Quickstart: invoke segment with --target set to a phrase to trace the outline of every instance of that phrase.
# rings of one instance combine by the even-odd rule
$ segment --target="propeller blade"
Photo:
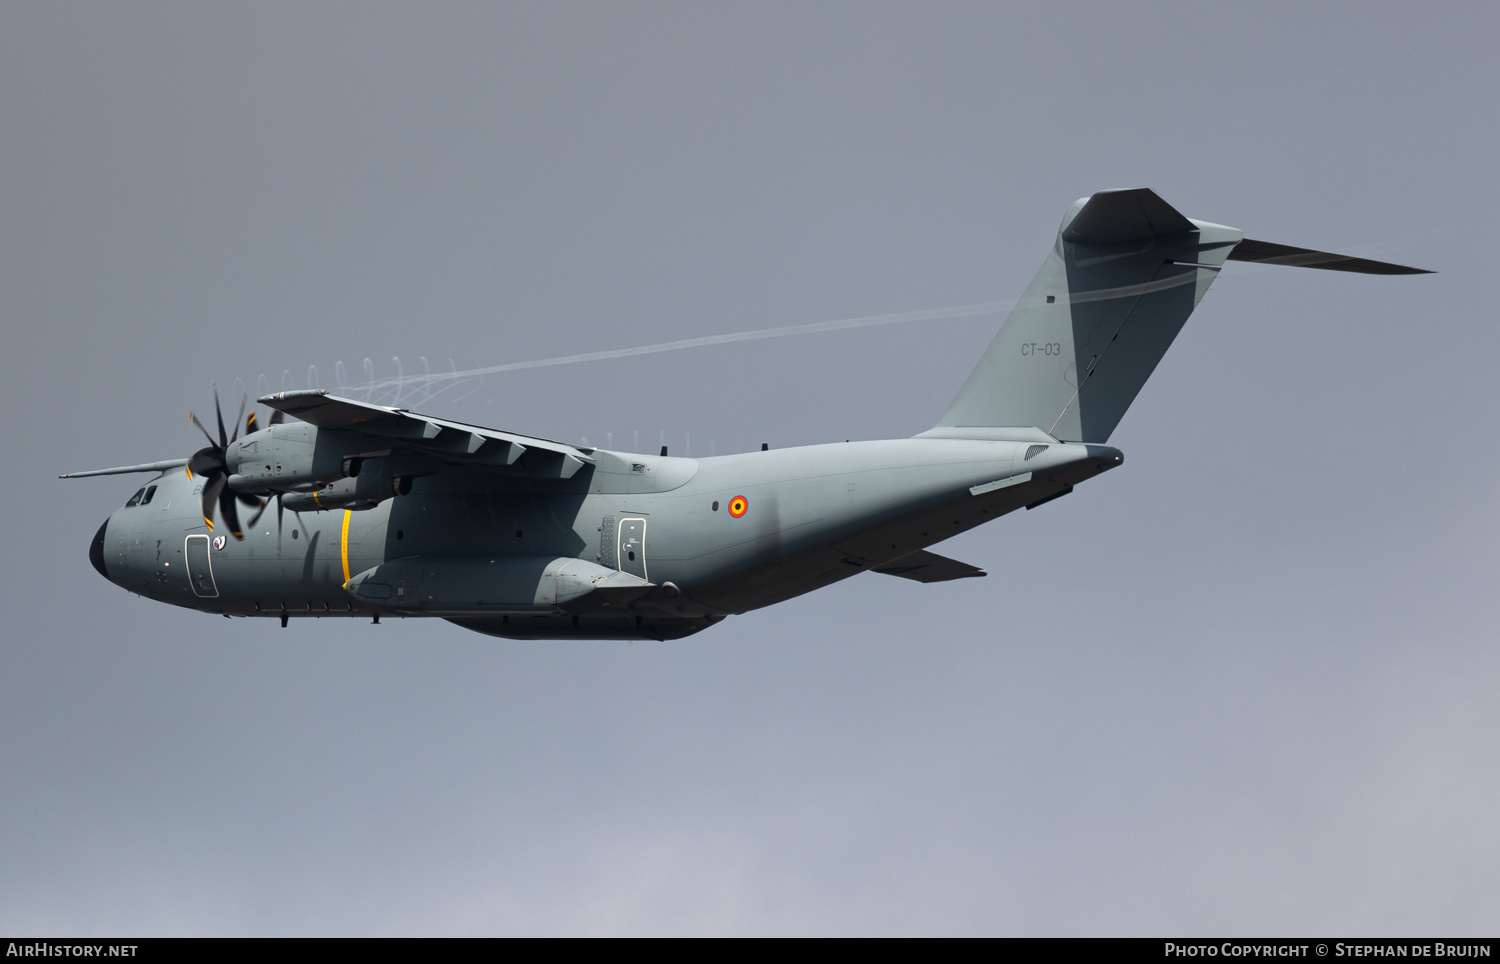
[[[254,528],[271,502],[271,497],[260,501],[258,509],[254,515],[247,524],[247,528]],[[279,501],[279,494],[275,498]]]
[[[200,504],[203,517],[210,531],[214,531],[213,514],[214,506],[227,483],[227,477],[221,473],[215,476],[205,485]]]
[[[245,424],[245,433],[247,436],[257,430],[257,417],[253,406]]]
[[[269,425],[276,425],[283,424],[285,420],[285,415],[280,409],[274,409],[269,419]]]
[[[236,494],[224,484],[220,489],[218,495],[219,509],[225,523],[231,534],[239,541],[244,541],[244,535],[238,517]],[[221,476],[221,480],[228,481]]]
[[[242,394],[242,400],[239,413],[236,417],[233,423],[234,427],[234,434],[230,440],[231,443],[238,438],[240,424],[243,417],[248,397],[247,394]]]
[[[190,411],[189,416],[192,423],[199,428],[212,447],[215,444],[214,439],[207,429],[194,413]]]
[[[213,387],[217,422],[219,433],[219,445],[221,449],[227,447],[228,443],[228,437],[222,417],[222,411],[217,390],[216,383]]]

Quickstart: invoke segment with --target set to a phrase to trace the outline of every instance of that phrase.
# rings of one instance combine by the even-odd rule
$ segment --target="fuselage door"
[[[647,574],[644,550],[644,538],[646,518],[623,518],[619,521],[617,552],[617,569],[646,580]]]
[[[190,585],[197,596],[207,598],[219,596],[211,569],[210,552],[210,537],[203,534],[191,534],[186,537],[184,553]]]

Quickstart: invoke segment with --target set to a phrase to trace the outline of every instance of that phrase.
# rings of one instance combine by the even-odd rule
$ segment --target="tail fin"
[[[1054,248],[938,424],[929,434],[962,435],[965,429],[1006,427],[1039,428],[1062,440],[1105,443],[1217,275],[1226,258],[1370,273],[1417,273],[1415,269],[1244,239],[1240,230],[1186,218],[1149,189],[1104,191],[1074,203],[1063,220]]]

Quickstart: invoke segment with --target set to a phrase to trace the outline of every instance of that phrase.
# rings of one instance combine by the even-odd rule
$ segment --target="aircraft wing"
[[[878,566],[874,571],[924,583],[940,582],[969,577],[980,577],[988,575],[984,570],[923,549]]]
[[[187,464],[188,459],[174,459],[156,462],[63,474],[58,478],[77,478],[109,475],[154,472],[165,472]]]
[[[391,446],[427,453],[449,461],[502,470],[513,467],[524,457],[526,474],[542,474],[557,478],[571,478],[583,465],[592,463],[594,448],[585,449],[558,442],[420,415],[406,410],[335,397],[322,389],[274,393],[257,399],[260,403],[323,429],[353,431],[387,442]]]

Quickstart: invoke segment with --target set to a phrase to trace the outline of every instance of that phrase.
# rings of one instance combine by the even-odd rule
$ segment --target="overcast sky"
[[[50,934],[812,934],[1493,935],[1500,926],[1500,675],[1495,244],[1499,9],[1492,3],[1418,4],[59,4],[0,4],[0,297],[6,625],[0,645],[0,932]],[[440,621],[229,621],[141,600],[98,578],[86,560],[89,538],[142,479],[56,480],[56,473],[188,455],[200,444],[185,411],[211,408],[210,385],[333,383],[396,370],[478,367],[754,329],[1015,299],[1040,264],[1069,203],[1100,188],[1150,186],[1188,216],[1240,227],[1250,237],[1438,268],[1438,276],[1392,278],[1230,265],[1113,436],[1127,464],[1046,508],[1001,520],[937,547],[991,575],[932,587],[871,573],[674,643],[518,642],[477,636]],[[993,313],[491,375],[432,399],[423,411],[529,434],[703,455],[853,438],[906,437],[935,423],[1002,319]]]

